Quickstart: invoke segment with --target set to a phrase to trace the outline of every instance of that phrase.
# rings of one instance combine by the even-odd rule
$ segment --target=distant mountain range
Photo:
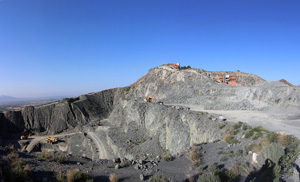
[[[17,99],[15,97],[2,95],[0,97],[0,101],[11,101]]]

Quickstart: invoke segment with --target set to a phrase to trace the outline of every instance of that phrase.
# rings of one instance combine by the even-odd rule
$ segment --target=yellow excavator
[[[53,143],[57,141],[57,138],[49,137],[44,141],[47,143],[53,144]]]
[[[149,96],[143,100],[146,102],[156,102],[156,98],[153,96]]]

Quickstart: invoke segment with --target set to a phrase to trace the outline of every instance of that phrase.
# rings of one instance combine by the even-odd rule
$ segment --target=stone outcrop
[[[41,106],[34,107],[32,106],[27,106],[21,111],[9,111],[4,113],[0,113],[0,122],[1,126],[0,131],[5,132],[15,133],[19,133],[25,131],[37,132],[58,133],[70,128],[74,128],[78,125],[83,125],[89,122],[107,118],[113,107],[114,101],[114,96],[115,90],[106,90],[101,92],[84,95],[74,98],[66,98],[59,101]]]
[[[156,103],[147,103],[129,100],[122,100],[110,115],[109,120],[121,128],[125,131],[131,130],[129,128],[135,127],[140,130],[143,130],[145,136],[153,138],[157,137],[159,143],[162,148],[169,150],[171,154],[176,154],[184,151],[193,144],[197,144],[209,142],[212,142],[221,138],[221,134],[219,131],[218,127],[207,113],[202,113],[190,111],[185,108],[179,107],[167,106]]]

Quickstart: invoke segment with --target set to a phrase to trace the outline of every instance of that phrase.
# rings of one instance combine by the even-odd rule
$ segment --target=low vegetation
[[[191,66],[189,65],[187,66],[182,66],[181,65],[180,70],[188,69],[191,69]]]
[[[118,179],[115,174],[110,174],[109,177],[109,181],[112,182],[118,182]]]
[[[67,174],[67,181],[70,182],[85,182],[92,179],[89,175],[82,172],[78,169],[73,169],[75,170],[68,171]]]
[[[150,182],[168,182],[170,181],[166,179],[163,175],[159,174],[156,174],[150,178],[149,181]]]
[[[201,164],[201,158],[200,151],[199,147],[195,146],[193,146],[191,151],[190,152],[190,159],[192,160],[193,164],[195,167],[199,167]]]
[[[7,148],[8,150],[6,151],[10,152],[7,156],[7,158],[3,158],[2,161],[2,176],[4,181],[17,182],[21,181],[24,182],[29,181],[31,180],[29,174],[31,173],[31,169],[30,166],[20,159],[19,158],[18,154],[14,151],[13,147],[9,146]]]
[[[208,167],[208,171],[199,176],[198,181],[199,182],[230,182],[236,180],[239,176],[240,175],[235,173],[240,173],[234,170],[236,169],[221,171],[223,170],[218,169],[216,165],[211,165]]]

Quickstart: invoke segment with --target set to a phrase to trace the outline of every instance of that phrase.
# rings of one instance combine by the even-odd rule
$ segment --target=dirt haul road
[[[207,112],[211,114],[222,116],[229,122],[233,122],[236,123],[240,121],[245,122],[251,126],[261,126],[266,129],[270,131],[277,132],[284,132],[288,134],[291,134],[295,136],[300,139],[300,119],[299,114],[296,118],[295,114],[290,113],[290,114],[285,113],[276,111],[272,112],[264,111],[256,111],[234,110],[226,110],[228,111],[220,110],[205,110],[203,107],[195,105],[182,105],[190,108],[190,110],[196,111]]]
[[[98,138],[93,132],[89,132],[87,133],[91,138],[92,140],[95,144],[99,150],[99,159],[108,159],[108,156],[105,148],[104,147],[104,146],[100,138]]]
[[[31,141],[29,145],[25,148],[28,152],[31,152],[34,148],[39,142],[45,142],[43,141],[49,137],[55,137],[53,138],[63,137],[71,135],[74,135],[82,132],[72,132],[74,133],[70,133],[60,134],[55,135],[39,136],[31,136],[27,139],[31,139]]]

